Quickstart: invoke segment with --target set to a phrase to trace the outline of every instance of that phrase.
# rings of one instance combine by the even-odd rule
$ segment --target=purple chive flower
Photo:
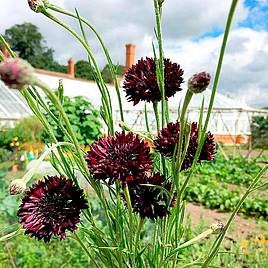
[[[143,177],[146,173],[152,169],[152,162],[149,144],[141,140],[138,136],[131,133],[125,134],[125,132],[120,133],[118,132],[113,136],[104,137],[93,143],[86,157],[89,169],[93,176],[97,180],[108,180],[109,184],[113,184],[115,180],[119,180],[122,184],[130,182],[140,177]]]
[[[85,209],[88,208],[87,202],[83,194],[83,190],[79,189],[78,187],[74,186],[72,180],[56,176],[48,176],[34,184],[25,194],[22,198],[22,202],[18,211],[19,221],[25,229],[25,234],[27,234],[31,237],[35,237],[39,240],[44,239],[45,242],[49,242],[52,236],[58,236],[62,239],[66,239],[66,230],[74,232],[77,227],[76,226],[80,221],[80,215],[81,209]]]
[[[159,102],[161,99],[161,94],[160,90],[158,86],[156,75],[156,68],[155,59],[146,57],[146,59],[141,58],[136,65],[134,65],[129,69],[125,75],[125,80],[123,85],[126,95],[128,101],[133,101],[136,106],[140,101],[155,102]],[[168,59],[164,59],[165,90],[165,94],[166,98],[172,97],[178,91],[182,91],[181,84],[183,81],[182,76],[184,72],[180,67],[180,65],[173,63]]]
[[[180,122],[174,123],[169,123],[166,128],[162,129],[158,134],[154,142],[155,149],[164,155],[168,157],[172,157],[176,146],[179,140],[180,130]],[[198,144],[198,124],[193,122],[190,126],[190,138],[188,147],[185,158],[182,164],[181,170],[187,169],[191,167],[197,150]],[[215,142],[214,137],[209,131],[207,137],[204,144],[199,158],[199,163],[202,160],[209,160],[207,161],[213,160],[216,152],[216,146]]]

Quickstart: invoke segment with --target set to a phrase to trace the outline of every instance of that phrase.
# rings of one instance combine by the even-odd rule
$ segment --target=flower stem
[[[96,36],[100,43],[102,47],[108,62],[112,75],[114,82],[115,87],[119,105],[121,121],[124,121],[124,117],[121,98],[119,85],[117,80],[116,77],[115,69],[110,56],[108,50],[105,45],[102,39],[94,27],[84,18],[79,16],[79,17],[74,13],[68,11],[58,7],[52,4],[48,4],[47,7],[50,8],[50,9],[60,13],[74,18],[79,19],[89,27],[93,32]]]
[[[129,193],[128,187],[129,186],[125,185],[123,190],[127,205],[128,212],[129,218],[129,241],[130,255],[131,267],[134,267],[131,265],[133,265],[132,261],[133,257],[133,213],[132,208],[131,201]]]
[[[202,268],[208,267],[208,266],[216,255],[223,240],[229,228],[235,217],[242,205],[245,200],[252,191],[261,178],[265,173],[268,169],[268,165],[267,165],[256,175],[251,184],[245,193],[239,201],[236,206],[234,210],[228,220],[225,227],[213,244],[205,261],[203,264]]]
[[[100,266],[98,265],[88,249],[87,248],[79,237],[75,232],[73,235],[74,239],[78,242],[83,249],[85,251],[89,258],[97,268],[100,268]]]
[[[153,103],[153,108],[155,116],[157,131],[157,133],[160,129],[159,113],[158,110],[158,103],[156,102]]]
[[[138,225],[138,229],[137,229],[135,242],[134,255],[136,258],[137,251],[139,246],[140,236],[141,230],[144,223],[144,219],[142,218],[141,217]]]
[[[112,111],[112,107],[110,95],[108,90],[104,82],[97,63],[89,46],[78,34],[67,25],[59,19],[47,11],[43,11],[42,13],[47,17],[55,22],[64,28],[68,31],[83,45],[92,61],[99,81],[98,85],[103,99],[104,109],[107,113],[106,115],[108,119],[109,123],[107,125],[108,129],[109,127],[109,131],[113,136],[114,132],[113,119]]]
[[[157,63],[159,63],[159,72],[159,86],[161,94],[161,101],[162,121],[162,128],[164,128],[165,124],[165,117],[166,115],[165,110],[166,106],[165,101],[165,85],[164,80],[165,82],[164,67],[164,60],[163,45],[162,36],[161,17],[161,10],[162,4],[160,7],[158,0],[154,0],[154,4],[156,23],[156,31],[158,43],[159,55],[159,59]]]
[[[228,38],[235,9],[237,5],[238,0],[233,0],[230,8],[224,34],[223,41],[221,47],[220,54],[217,66],[215,77],[213,84],[212,94],[211,94],[209,106],[204,126],[201,138],[200,139],[193,163],[189,174],[185,180],[180,192],[182,196],[184,192],[193,173],[199,157],[206,138],[206,132],[208,125],[213,106],[216,92],[220,75],[223,59]]]

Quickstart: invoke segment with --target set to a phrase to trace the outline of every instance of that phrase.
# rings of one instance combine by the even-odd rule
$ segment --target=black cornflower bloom
[[[93,176],[97,180],[109,180],[108,183],[113,184],[115,180],[119,180],[123,184],[130,182],[144,176],[149,171],[152,169],[152,161],[149,144],[132,133],[125,134],[125,132],[119,133],[118,131],[114,136],[110,136],[101,138],[92,144],[90,150],[86,156],[89,169]]]
[[[161,99],[161,94],[160,90],[158,86],[156,75],[156,67],[155,60],[152,58],[146,57],[146,59],[141,58],[136,65],[134,65],[129,69],[125,75],[124,87],[126,95],[128,101],[133,101],[136,106],[140,101],[155,102],[159,102]],[[183,81],[182,76],[184,72],[180,67],[180,65],[173,63],[168,59],[164,59],[164,65],[165,87],[165,97],[168,98],[174,95],[177,91],[182,91],[181,84]]]
[[[180,130],[180,122],[174,123],[169,123],[166,128],[162,129],[158,134],[154,142],[155,149],[164,155],[168,157],[172,157],[176,146],[179,140]],[[193,122],[190,126],[190,138],[188,148],[186,153],[185,158],[182,164],[181,170],[187,169],[191,167],[197,150],[198,144],[198,124]],[[207,137],[204,144],[198,161],[201,162],[201,160],[209,160],[207,161],[213,160],[216,152],[216,146],[215,142],[214,137],[209,131]],[[184,141],[183,144],[184,147]]]
[[[39,240],[44,239],[45,242],[49,242],[52,236],[58,236],[62,239],[66,239],[66,230],[75,231],[77,225],[80,221],[80,215],[81,209],[86,209],[88,206],[82,190],[74,186],[72,180],[56,176],[48,176],[32,185],[22,198],[22,203],[17,213],[19,217],[19,221],[25,229],[25,234],[27,234],[31,237],[35,237]]]
[[[145,217],[153,219],[166,217],[170,214],[168,205],[170,201],[170,207],[174,206],[176,202],[175,194],[172,198],[171,203],[170,200],[171,183],[165,182],[165,177],[157,173],[150,176],[146,176],[137,184],[133,185],[129,184],[129,192],[132,205],[133,211],[140,214],[141,218],[145,218]]]

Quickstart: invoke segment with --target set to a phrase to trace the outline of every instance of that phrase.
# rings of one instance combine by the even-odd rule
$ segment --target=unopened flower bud
[[[211,78],[210,74],[205,72],[201,72],[201,73],[194,74],[188,81],[188,90],[189,90],[194,93],[200,93],[204,91],[208,86],[210,82]]]
[[[29,84],[33,81],[33,67],[26,61],[19,58],[7,58],[7,59],[0,63],[0,78],[8,87],[16,89],[20,89]]]
[[[44,11],[46,8],[46,4],[48,4],[48,0],[28,0],[29,7],[35,12],[38,13]]]
[[[9,188],[10,195],[16,195],[21,193],[25,191],[26,189],[26,184],[24,180],[22,179],[17,179],[13,181],[12,181]]]
[[[223,223],[219,222],[215,223],[214,223],[210,226],[211,230],[212,228],[213,234],[217,234],[221,233],[224,228],[224,227]]]

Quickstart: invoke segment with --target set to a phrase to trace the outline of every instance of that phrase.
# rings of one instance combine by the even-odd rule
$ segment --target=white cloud
[[[214,73],[218,57],[222,36],[205,38],[194,42],[194,38],[212,30],[224,28],[231,0],[220,1],[210,0],[191,0],[185,1],[165,0],[163,28],[165,40],[166,55],[179,62],[185,70],[185,77],[189,77],[192,73],[204,70]],[[70,1],[56,0],[50,0],[54,3],[71,10],[75,8],[94,25],[103,38],[115,62],[124,63],[125,59],[125,43],[133,43],[137,44],[137,58],[148,55],[152,55],[151,48],[151,42],[153,35],[154,22],[153,1],[137,0],[133,1],[127,0],[74,0]],[[268,41],[267,32],[242,28],[238,28],[240,22],[248,16],[249,11],[245,6],[243,1],[239,1],[224,61],[219,87],[219,91],[238,96],[240,100],[245,99],[250,105],[268,105],[268,80],[266,76],[268,69],[266,64],[268,57],[267,47]],[[19,1],[1,0],[0,17],[0,33],[17,23],[32,22],[38,26],[45,37],[49,47],[54,47],[56,59],[64,64],[71,55],[74,59],[86,58],[86,54],[74,39],[65,31],[42,15],[32,12],[27,5],[27,0]],[[91,44],[97,60],[102,67],[105,63],[105,59],[96,39],[89,35]],[[66,22],[79,31],[78,24],[69,18],[63,18]],[[264,4],[267,0],[260,0]]]
[[[75,0],[71,1],[53,0],[51,2],[62,6],[71,10],[75,8],[93,24],[100,33],[111,52],[114,60],[124,63],[124,45],[131,42],[137,44],[138,49],[137,56],[140,56],[148,52],[141,45],[146,37],[153,36],[154,18],[153,1],[135,0],[137,1],[121,0]],[[223,27],[226,19],[231,0],[220,1],[210,0],[204,0],[200,1],[192,0],[185,1],[169,0],[165,2],[164,15],[164,35],[167,41],[172,43],[172,39],[181,39],[190,38],[202,34],[215,28]],[[21,23],[28,21],[37,24],[47,40],[49,46],[52,46],[55,50],[57,59],[62,62],[66,62],[66,57],[72,56],[77,59],[85,55],[77,44],[69,34],[40,14],[33,13],[27,6],[27,0],[16,1],[16,5],[11,0],[1,0],[0,18],[0,32],[4,32],[5,29],[17,23]],[[239,1],[235,23],[242,20],[247,16],[248,10],[244,7],[243,3]],[[104,64],[104,59],[95,39],[89,41],[91,41],[97,59],[100,64]],[[67,22],[78,29],[77,23],[67,18]]]
[[[250,105],[259,107],[268,105],[268,78],[266,74],[268,73],[268,33],[264,31],[260,32],[247,28],[239,28],[231,31],[223,64],[219,85],[219,92],[228,94],[235,98],[240,102],[244,101]],[[222,35],[216,38],[209,37],[198,41],[184,41],[181,46],[174,51],[170,51],[167,55],[175,61],[180,62],[185,71],[185,77],[189,77],[191,74],[205,70],[214,75],[215,70],[220,50]]]

